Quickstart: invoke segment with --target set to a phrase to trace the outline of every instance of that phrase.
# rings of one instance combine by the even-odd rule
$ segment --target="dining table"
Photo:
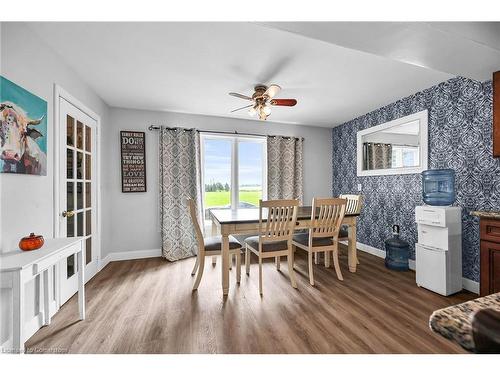
[[[209,216],[212,222],[212,235],[220,234],[222,243],[221,256],[222,262],[221,266],[222,272],[222,287],[223,295],[226,296],[229,292],[229,274],[230,270],[229,247],[229,235],[254,235],[259,233],[259,208],[213,208],[209,210]],[[359,213],[345,213],[342,224],[348,226],[348,266],[350,272],[356,272],[357,260],[356,235],[356,224]],[[295,229],[298,230],[311,228],[312,206],[299,206],[297,212],[297,216]],[[263,213],[263,221],[267,220],[265,210]],[[315,214],[316,218],[319,213],[319,209]]]

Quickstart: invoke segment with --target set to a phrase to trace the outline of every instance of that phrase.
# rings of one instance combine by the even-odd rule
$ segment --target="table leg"
[[[80,320],[85,320],[85,296],[84,287],[85,279],[84,275],[85,263],[85,254],[82,245],[82,249],[77,253],[77,263],[79,268],[78,277],[78,296],[79,312]]]
[[[51,321],[50,310],[49,306],[50,302],[49,293],[49,274],[48,269],[47,269],[43,271],[43,300],[44,304],[43,308],[44,314],[44,325],[49,325]]]
[[[212,225],[211,236],[216,236],[217,234],[217,227],[214,221],[212,219]],[[212,265],[214,266],[216,265],[217,257],[218,256],[212,256]]]
[[[357,261],[356,234],[356,222],[349,224],[348,229],[348,259],[349,271],[352,272],[356,272]]]
[[[221,253],[222,263],[221,267],[222,271],[222,285],[223,295],[227,295],[229,291],[229,242],[228,235],[223,233],[222,238],[222,255]]]
[[[23,330],[24,314],[24,285],[22,281],[21,271],[13,273],[13,340],[13,349],[15,352],[22,353],[24,352],[24,334]]]

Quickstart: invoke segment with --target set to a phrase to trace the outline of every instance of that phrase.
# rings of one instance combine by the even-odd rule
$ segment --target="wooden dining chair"
[[[198,244],[198,252],[194,267],[191,274],[193,276],[197,273],[196,279],[192,290],[197,290],[203,274],[205,261],[205,257],[216,256],[221,255],[222,243],[221,236],[204,237],[198,219],[196,212],[195,204],[193,199],[187,199],[187,203],[195,231],[196,237]],[[229,236],[229,253],[231,258],[234,254],[236,258],[236,274],[237,282],[240,283],[241,277],[241,257],[242,245],[237,239],[232,236]]]
[[[347,199],[346,214],[360,214],[363,202],[363,195],[347,194],[343,194],[338,197],[340,198]],[[347,227],[341,227],[339,234],[339,241],[348,241],[348,231]],[[359,261],[356,255],[356,263],[359,264]]]
[[[334,267],[339,280],[344,280],[339,266],[338,253],[338,236],[342,221],[344,217],[347,201],[346,199],[334,198],[314,198],[312,203],[311,224],[308,232],[294,235],[292,242],[295,246],[308,252],[308,263],[309,281],[311,285],[314,285],[313,265],[313,255],[322,252],[325,254],[325,266],[329,266],[330,253],[333,255]]]
[[[340,194],[339,198],[348,200],[347,201],[345,214],[359,214],[361,211],[363,200],[363,196],[361,195],[349,194]]]
[[[250,275],[250,251],[258,256],[259,262],[259,291],[261,295],[263,294],[262,267],[262,260],[268,258],[275,258],[278,271],[279,269],[279,260],[281,256],[287,256],[289,276],[293,288],[297,288],[293,266],[293,256],[292,239],[296,222],[299,200],[273,200],[265,201],[259,200],[259,234],[245,239],[246,250],[245,254],[246,274]]]
[[[342,194],[338,197],[341,199],[346,199],[347,201],[345,215],[352,214],[360,214],[363,202],[363,195],[347,194]],[[339,232],[339,241],[344,241],[348,240],[348,228],[342,225]],[[315,264],[319,264],[318,251],[314,255]],[[356,263],[359,264],[359,262],[356,258]]]

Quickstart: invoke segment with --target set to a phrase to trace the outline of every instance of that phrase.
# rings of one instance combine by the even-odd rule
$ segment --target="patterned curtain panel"
[[[268,186],[268,199],[299,199],[302,204],[303,201],[303,140],[299,138],[275,136],[268,136],[267,140]]]
[[[391,168],[392,164],[392,144],[372,143],[363,143],[364,148],[365,170],[383,169],[387,169]]]
[[[159,153],[160,179],[160,217],[162,244],[162,254],[169,262],[193,256],[197,254],[197,244],[195,234],[186,203],[186,198],[190,197],[195,200],[199,216],[201,218],[201,180],[200,141],[198,131],[190,129],[162,129],[160,131]]]

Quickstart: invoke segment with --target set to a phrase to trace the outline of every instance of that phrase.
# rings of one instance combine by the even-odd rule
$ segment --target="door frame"
[[[102,243],[101,196],[100,182],[101,180],[101,161],[100,163],[101,152],[100,148],[101,142],[100,138],[101,132],[101,117],[76,98],[70,94],[58,84],[54,84],[54,110],[53,114],[54,122],[54,190],[54,208],[53,216],[54,238],[60,237],[60,232],[59,213],[61,212],[60,203],[60,179],[62,171],[60,169],[60,158],[61,126],[59,112],[60,108],[59,103],[60,98],[65,100],[77,108],[96,121],[96,146],[95,153],[97,161],[95,175],[95,182],[97,195],[96,198],[97,205],[96,214],[96,224],[98,250],[97,253],[97,270],[95,276],[102,268],[103,264],[101,254]]]

